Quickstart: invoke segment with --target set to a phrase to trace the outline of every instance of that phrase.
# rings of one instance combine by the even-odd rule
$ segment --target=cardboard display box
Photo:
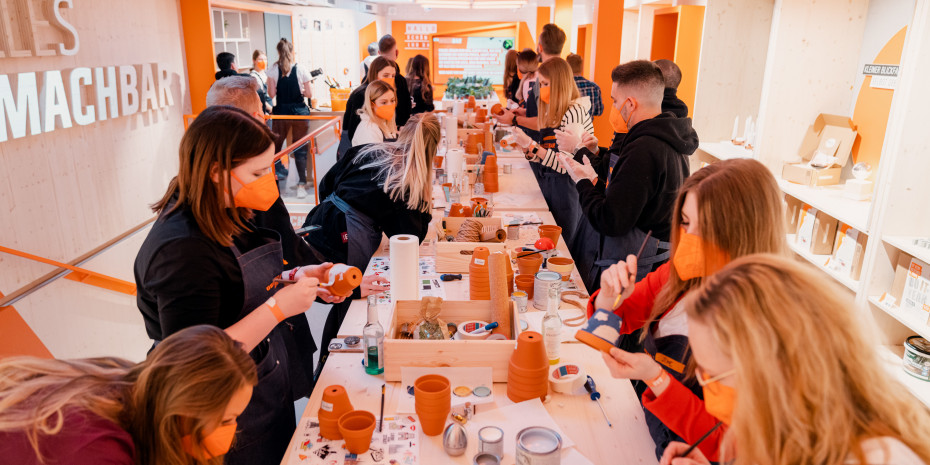
[[[796,198],[786,194],[784,198],[785,217],[785,221],[787,234],[796,234],[798,231],[798,224],[800,217],[801,210],[803,206],[803,202]]]
[[[803,161],[799,163],[785,164],[781,175],[785,180],[803,185],[816,186],[839,184],[841,180],[842,167],[846,164],[850,156],[851,150],[857,136],[857,127],[849,117],[820,113],[806,133],[799,149],[799,154]],[[836,162],[833,166],[819,170],[812,168],[807,164],[818,150],[828,153],[837,158]],[[830,140],[835,142],[831,148]]]
[[[506,244],[491,242],[455,242],[437,241],[436,246],[436,273],[468,273],[473,250],[479,246],[487,247],[491,253],[499,251],[506,252]],[[469,218],[465,217],[444,217],[436,228],[442,231],[444,223],[444,229],[449,231],[455,237],[464,221],[470,219],[478,221],[485,226],[491,226],[497,229],[503,229],[501,217],[495,217]]]
[[[832,254],[834,245],[838,221],[826,214],[808,205],[804,205],[799,213],[798,230],[796,238],[796,243],[803,247],[809,248],[811,253],[817,255],[828,255]]]
[[[403,323],[415,323],[419,321],[420,301],[397,301],[395,305],[390,325],[385,333],[384,350],[385,381],[401,381],[401,367],[491,367],[493,382],[506,382],[509,362],[515,348],[515,341],[520,332],[520,321],[515,304],[510,300],[512,336],[510,340],[421,340],[399,339],[400,329]],[[440,319],[447,323],[460,323],[471,320],[492,321],[492,301],[443,301]]]
[[[840,223],[836,236],[836,240],[834,248],[834,253],[827,265],[829,267],[839,273],[848,275],[854,280],[859,280],[863,261],[863,257],[867,241],[867,235],[859,231],[852,228],[848,225]]]
[[[919,309],[930,313],[930,265],[903,252],[899,252],[891,294],[894,299],[891,303],[896,303],[899,307],[907,309]]]

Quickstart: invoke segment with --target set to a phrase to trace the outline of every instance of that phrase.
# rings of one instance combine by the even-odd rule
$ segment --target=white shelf
[[[745,147],[735,145],[728,141],[724,141],[720,142],[701,142],[698,149],[719,160],[725,160],[743,158],[753,158],[753,152],[744,148]]]
[[[853,279],[847,275],[842,275],[835,271],[825,266],[825,262],[832,257],[829,255],[816,255],[796,244],[794,234],[788,234],[787,237],[788,246],[793,252],[802,257],[817,267],[825,273],[848,288],[853,292],[857,292],[860,285],[859,281]]]
[[[904,370],[902,366],[902,357],[904,350],[903,346],[882,346],[879,350],[882,358],[891,374],[907,388],[909,392],[926,406],[930,407],[930,382],[924,381],[908,374]]]
[[[917,239],[927,239],[927,237],[907,236],[884,236],[883,240],[890,245],[926,263],[930,263],[930,249],[917,246],[914,241]]]
[[[868,233],[868,222],[871,205],[871,201],[856,201],[843,196],[844,186],[840,185],[816,187],[805,186],[789,182],[783,179],[778,179],[779,186],[784,193],[796,198],[859,231]]]
[[[925,339],[930,340],[930,327],[927,323],[928,319],[928,313],[918,309],[908,309],[897,306],[890,306],[879,302],[879,296],[869,296],[868,301],[875,306],[879,308]]]

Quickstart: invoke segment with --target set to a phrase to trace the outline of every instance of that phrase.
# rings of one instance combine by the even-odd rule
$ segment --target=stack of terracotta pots
[[[490,285],[488,261],[490,253],[488,247],[476,247],[473,252],[472,259],[469,268],[469,280],[470,300],[490,300]]]
[[[478,123],[485,123],[487,120],[487,109],[483,108],[477,108],[476,111],[476,117],[475,122]]]
[[[421,425],[422,432],[428,436],[435,436],[441,434],[451,411],[451,387],[448,379],[439,375],[425,375],[418,378],[414,384],[415,409]]]
[[[514,253],[520,274],[524,274],[535,275],[539,270],[543,261],[543,256],[539,253],[531,253],[521,248],[515,250]]]
[[[514,283],[515,275],[514,270],[512,266],[511,260],[508,258],[506,261],[507,278],[508,288],[508,295],[514,293]]]
[[[507,384],[507,394],[509,399],[515,403],[537,398],[544,399],[548,392],[548,375],[549,363],[544,344],[543,337],[540,333],[533,331],[524,331],[517,337],[517,345],[509,364]]]
[[[322,398],[321,406],[318,412],[318,418],[320,425],[320,435],[326,439],[335,440],[342,439],[338,424],[340,417],[354,409],[343,386],[339,385],[331,385],[324,390]]]
[[[535,276],[532,274],[519,274],[514,279],[516,288],[525,292],[530,300],[532,300],[534,295],[535,281]]]
[[[471,206],[463,205],[460,203],[454,203],[450,206],[450,210],[449,217],[472,217],[472,210]]]
[[[471,132],[467,134],[465,146],[465,150],[466,154],[475,155],[480,155],[478,149],[478,145],[483,142],[483,134],[475,132]]]
[[[370,448],[373,432],[377,423],[375,416],[371,412],[359,410],[353,410],[342,415],[338,422],[338,426],[345,442],[345,446],[347,451],[353,454],[365,454]]]
[[[490,155],[486,157],[483,174],[483,180],[485,192],[491,193],[495,193],[499,191],[498,174],[497,156],[493,155]]]

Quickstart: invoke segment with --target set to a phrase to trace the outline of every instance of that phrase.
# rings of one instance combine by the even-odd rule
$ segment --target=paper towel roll
[[[456,146],[449,149],[446,155],[446,168],[448,176],[447,178],[449,182],[453,182],[453,176],[457,177],[458,180],[461,181],[463,172],[462,173],[462,168],[465,155],[464,150],[461,148]]]
[[[454,103],[453,112],[454,115],[458,116],[463,114],[465,110],[465,101],[461,99],[457,99]]]
[[[442,124],[445,132],[448,146],[453,147],[457,146],[458,120],[456,116],[447,114],[443,116],[442,120]]]
[[[494,252],[489,257],[489,274],[491,303],[492,307],[493,321],[498,322],[499,326],[493,330],[493,333],[503,335],[509,339],[512,335],[510,304],[507,282],[506,262],[510,258],[502,252]]]
[[[417,236],[411,235],[396,235],[391,237],[389,242],[391,282],[391,291],[392,301],[396,302],[400,300],[419,300],[418,282],[419,278],[419,240]]]

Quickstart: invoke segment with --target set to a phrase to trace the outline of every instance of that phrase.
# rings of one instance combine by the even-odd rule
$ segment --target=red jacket
[[[643,406],[671,430],[691,445],[716,424],[719,420],[706,411],[703,400],[697,397],[692,391],[673,376],[670,376],[670,384],[658,398],[649,387],[643,394],[641,401]],[[665,263],[637,283],[631,296],[625,300],[614,312],[623,319],[621,334],[629,334],[644,326],[651,313],[657,297],[669,278],[670,272],[670,263]],[[724,424],[698,446],[702,453],[712,462],[719,461],[720,445],[727,428]],[[600,290],[591,295],[586,312],[590,318],[595,309],[594,302]]]

